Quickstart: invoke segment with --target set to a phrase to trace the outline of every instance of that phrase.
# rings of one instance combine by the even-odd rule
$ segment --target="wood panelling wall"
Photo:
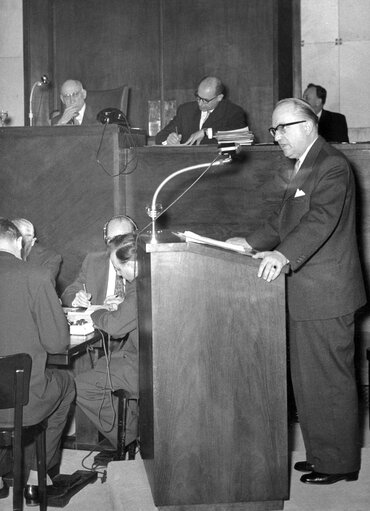
[[[130,88],[128,116],[132,126],[147,129],[148,119],[148,100],[176,100],[177,104],[193,99],[193,92],[199,80],[206,74],[219,76],[225,83],[231,100],[242,106],[247,112],[250,129],[255,132],[257,141],[262,142],[270,140],[267,130],[275,101],[292,94],[292,38],[296,0],[198,0],[40,0],[24,0],[25,65],[25,98],[29,96],[30,87],[46,71],[53,82],[48,94],[41,95],[35,125],[48,124],[49,111],[59,108],[59,88],[65,79],[73,77],[81,80],[86,89],[103,89],[128,84]]]

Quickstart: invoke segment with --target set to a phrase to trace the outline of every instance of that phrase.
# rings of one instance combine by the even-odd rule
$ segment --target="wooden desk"
[[[85,336],[70,335],[71,342],[68,348],[64,352],[55,354],[48,354],[48,365],[70,366],[75,357],[85,354],[88,348],[91,347],[97,348],[102,347],[103,340],[102,335],[99,331],[94,331],[94,332]]]

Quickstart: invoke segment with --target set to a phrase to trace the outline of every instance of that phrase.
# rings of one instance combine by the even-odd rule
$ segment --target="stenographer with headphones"
[[[91,316],[95,327],[109,334],[125,338],[125,343],[121,344],[120,348],[112,353],[106,352],[104,357],[99,358],[93,369],[79,374],[75,377],[76,387],[76,403],[97,428],[111,443],[116,449],[117,445],[117,397],[113,396],[112,392],[119,389],[123,389],[136,399],[138,395],[138,342],[136,285],[137,268],[136,253],[137,249],[136,234],[117,235],[108,243],[110,252],[110,259],[117,275],[126,281],[125,297],[115,310],[100,309],[93,312]],[[137,402],[130,400],[128,409],[126,427],[126,447],[136,441],[138,416],[137,409]]]
[[[83,307],[87,308],[90,304],[96,305],[100,305],[109,303],[118,305],[121,300],[119,295],[124,294],[125,282],[117,276],[109,257],[109,252],[107,250],[100,252],[88,253],[83,262],[77,278],[65,289],[61,296],[62,304],[69,307]],[[137,228],[135,222],[129,217],[125,215],[119,215],[111,218],[104,226],[103,231],[104,241],[106,245],[115,236],[134,232]]]

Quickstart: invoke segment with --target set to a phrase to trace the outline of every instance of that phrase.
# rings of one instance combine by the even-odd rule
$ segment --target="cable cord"
[[[99,157],[105,135],[106,127],[109,123],[104,123],[104,125],[97,152],[96,153],[96,162],[108,176],[113,177],[117,177],[121,175],[127,175],[131,174],[136,170],[138,158],[137,157],[137,150],[136,152],[137,147],[132,133],[131,128],[125,115],[125,121],[128,132],[128,136],[130,143],[130,147],[133,153],[133,155],[125,164],[122,170],[115,174],[107,170],[103,164],[99,159]],[[135,162],[133,169],[129,171],[126,171],[131,163],[131,162]]]

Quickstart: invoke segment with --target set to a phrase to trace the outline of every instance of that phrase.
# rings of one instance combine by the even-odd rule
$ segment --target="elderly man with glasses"
[[[89,114],[88,108],[85,102],[87,94],[80,81],[71,79],[69,79],[63,83],[60,94],[60,98],[64,106],[64,111],[60,114],[52,117],[51,122],[52,125],[81,124],[89,124],[89,119],[90,117],[92,122],[96,123],[96,114],[91,116]]]
[[[175,117],[156,135],[155,144],[172,145],[182,144],[186,145],[215,143],[216,141],[212,136],[218,131],[230,130],[242,128],[247,126],[246,114],[242,108],[225,98],[225,89],[220,79],[208,76],[202,79],[195,93],[196,101],[185,103],[179,106]]]
[[[312,107],[304,100],[291,98],[282,100],[277,104],[272,116],[272,126],[269,130],[287,158],[294,159],[296,163],[282,202],[261,229],[242,238],[232,238],[228,241],[259,251],[252,257],[261,260],[257,275],[268,284],[278,278],[283,266],[289,265],[290,271],[286,278],[288,313],[288,328],[290,351],[290,365],[295,399],[306,451],[306,459],[296,463],[294,469],[305,473],[300,480],[306,484],[328,485],[342,480],[357,481],[360,465],[361,442],[359,435],[357,391],[354,362],[354,316],[357,309],[365,304],[366,299],[356,236],[355,180],[349,163],[343,153],[334,148],[318,135],[318,119]]]

